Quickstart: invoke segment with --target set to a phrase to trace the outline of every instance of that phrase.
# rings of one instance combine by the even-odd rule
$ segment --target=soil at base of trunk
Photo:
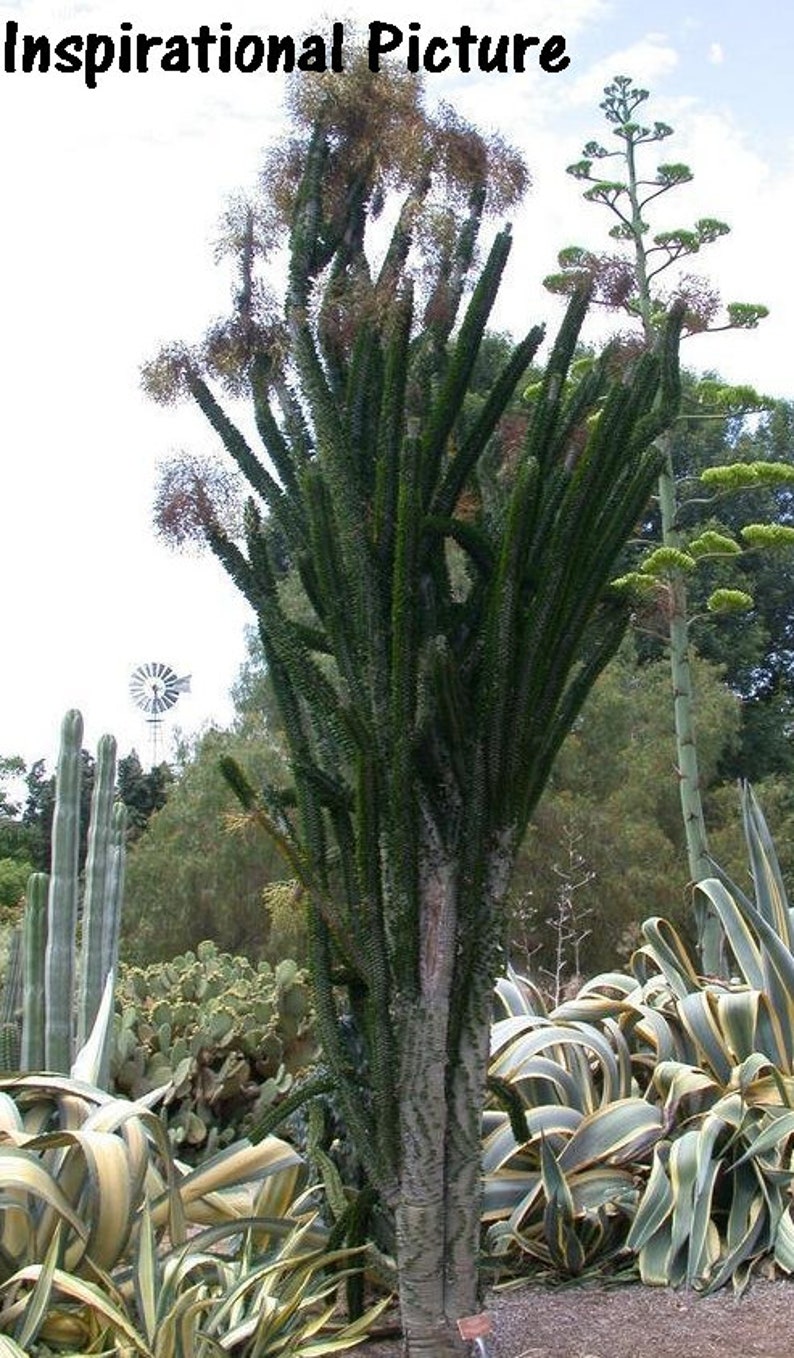
[[[791,1358],[794,1353],[794,1281],[759,1279],[739,1298],[728,1289],[704,1298],[690,1291],[643,1287],[638,1284],[607,1287],[593,1285],[553,1290],[532,1283],[519,1289],[489,1295],[486,1308],[494,1324],[488,1351],[492,1358],[727,1358]],[[351,1351],[358,1358],[400,1358],[403,1349],[400,1339],[367,1343]]]

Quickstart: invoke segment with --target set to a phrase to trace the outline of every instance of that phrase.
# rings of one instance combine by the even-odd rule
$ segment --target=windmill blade
[[[156,718],[175,704],[181,693],[189,691],[191,676],[178,677],[170,667],[161,662],[147,662],[138,667],[134,672],[130,681],[130,692],[134,702],[146,713]]]

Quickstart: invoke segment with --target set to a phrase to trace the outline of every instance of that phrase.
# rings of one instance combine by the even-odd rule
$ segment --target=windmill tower
[[[170,667],[160,662],[148,662],[139,666],[134,672],[130,681],[130,691],[133,701],[146,715],[151,737],[151,766],[156,768],[161,756],[161,739],[163,715],[174,706],[181,694],[190,691],[191,675],[178,677]]]

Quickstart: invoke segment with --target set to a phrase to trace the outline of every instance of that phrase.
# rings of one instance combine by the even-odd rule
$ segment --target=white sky
[[[230,719],[228,690],[243,657],[247,609],[212,558],[177,557],[155,541],[149,521],[157,460],[180,448],[214,450],[199,416],[152,406],[139,390],[139,368],[166,340],[193,340],[226,305],[228,277],[212,263],[211,243],[226,196],[255,181],[261,151],[282,131],[280,76],[230,74],[106,74],[92,92],[78,75],[3,73],[0,45],[0,107],[4,201],[0,218],[0,513],[2,560],[2,654],[0,658],[0,754],[53,759],[61,716],[72,705],[83,710],[89,750],[105,729],[148,758],[147,726],[127,694],[130,673],[142,661],[162,660],[194,681],[171,718],[187,731]],[[581,186],[563,173],[588,139],[606,132],[598,104],[605,82],[626,73],[652,90],[647,112],[677,129],[658,157],[689,162],[696,183],[670,198],[674,224],[687,225],[703,214],[729,221],[733,234],[703,255],[702,268],[730,300],[762,301],[773,311],[759,331],[691,342],[685,361],[793,397],[794,272],[790,266],[790,224],[794,198],[794,123],[789,114],[794,11],[774,0],[757,0],[750,13],[740,0],[668,0],[664,7],[641,0],[443,0],[422,23],[422,35],[451,37],[465,21],[478,33],[565,34],[572,63],[564,73],[431,75],[426,89],[523,148],[535,186],[515,223],[515,246],[497,322],[517,331],[537,320],[555,321],[560,310],[539,285],[565,243],[604,244],[607,216],[580,201]],[[231,20],[235,33],[326,31],[333,18],[366,26],[373,18],[404,26],[420,11],[401,0],[370,8],[359,0],[338,9],[302,0],[277,8],[252,0],[81,0],[78,4],[20,0],[0,5],[0,44],[8,21],[55,40],[73,32],[118,34],[122,19],[151,34],[194,33],[200,24]]]

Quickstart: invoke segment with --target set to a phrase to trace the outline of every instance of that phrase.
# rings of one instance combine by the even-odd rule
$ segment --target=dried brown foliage
[[[226,467],[216,462],[183,452],[161,465],[156,489],[153,518],[156,532],[163,541],[176,548],[205,546],[209,534],[220,532],[233,538],[239,531],[242,514],[242,494],[239,478]]]
[[[176,343],[163,347],[153,360],[143,366],[141,374],[142,386],[147,395],[159,404],[168,405],[173,404],[188,394],[191,374],[196,368],[196,355],[186,346]]]
[[[524,159],[499,136],[484,137],[447,104],[430,113],[425,105],[422,82],[415,76],[395,69],[372,73],[362,50],[350,60],[344,73],[303,73],[289,84],[287,104],[298,134],[267,155],[260,185],[284,226],[291,218],[310,134],[321,126],[329,141],[329,171],[326,177],[326,211],[330,220],[344,209],[351,181],[359,180],[374,216],[389,191],[410,191],[430,170],[446,200],[465,204],[474,188],[486,188],[489,211],[502,212],[516,203],[529,186],[529,176]]]

